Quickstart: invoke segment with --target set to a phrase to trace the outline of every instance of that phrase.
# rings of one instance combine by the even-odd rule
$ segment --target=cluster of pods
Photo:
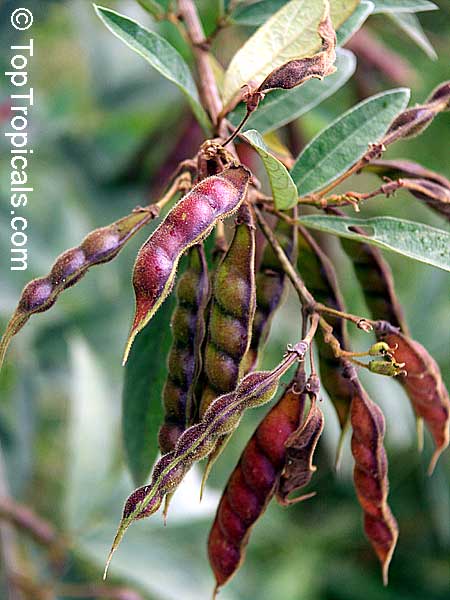
[[[218,590],[234,575],[242,563],[251,530],[273,497],[284,507],[311,495],[291,495],[307,485],[315,473],[314,453],[325,425],[320,405],[320,385],[327,391],[343,432],[351,428],[351,448],[354,460],[354,487],[363,512],[365,532],[381,564],[385,583],[398,536],[398,526],[388,504],[388,468],[384,446],[385,422],[380,408],[371,400],[358,379],[357,367],[366,366],[374,373],[396,376],[409,398],[417,418],[425,423],[436,445],[429,472],[449,442],[450,402],[439,368],[425,348],[411,338],[395,291],[391,272],[379,250],[368,244],[347,240],[341,244],[350,257],[372,318],[365,320],[377,338],[366,353],[372,360],[362,364],[351,351],[344,303],[332,259],[316,239],[296,222],[296,208],[284,216],[269,210],[258,194],[258,183],[248,169],[218,142],[209,141],[201,147],[190,191],[175,204],[140,249],[132,272],[136,309],[124,356],[125,363],[134,339],[149,322],[173,289],[180,258],[188,255],[176,289],[177,303],[171,321],[173,339],[162,400],[165,412],[158,439],[162,456],[154,466],[149,483],[135,490],[127,500],[108,562],[131,522],[154,514],[164,502],[166,514],[171,496],[193,464],[207,457],[204,480],[248,409],[266,404],[276,395],[282,377],[293,368],[293,378],[252,435],[226,485],[208,538],[208,554]],[[90,267],[111,260],[137,231],[158,215],[163,203],[137,210],[115,223],[90,233],[79,246],[62,253],[47,276],[30,282],[25,288],[0,344],[0,365],[10,341],[32,314],[50,309],[60,293],[78,281]],[[449,110],[450,84],[446,83],[434,92],[426,105],[404,110],[392,124],[383,140],[369,149],[362,165],[382,175],[396,173],[403,177],[401,185],[448,217],[448,181],[410,162],[378,160],[383,148],[397,139],[420,133],[440,110]],[[301,300],[302,340],[290,347],[272,371],[257,371],[259,358],[270,331],[273,316],[281,304],[290,278]],[[272,73],[247,99],[248,114],[256,108],[261,97],[270,89],[282,87],[288,89],[311,77],[326,75],[333,70],[335,39],[328,17],[320,25],[323,48],[312,60],[293,61]],[[216,231],[216,251],[205,252],[204,239]],[[316,342],[320,375],[316,372],[311,345]],[[224,237],[224,219],[232,233]]]

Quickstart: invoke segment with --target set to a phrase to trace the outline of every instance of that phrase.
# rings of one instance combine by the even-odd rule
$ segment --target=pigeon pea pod
[[[159,446],[163,454],[173,450],[178,437],[192,422],[194,414],[194,389],[201,366],[201,357],[200,350],[205,332],[204,315],[209,293],[209,283],[206,260],[203,246],[197,245],[190,248],[188,266],[177,286],[177,304],[172,319],[173,341],[168,360],[168,375],[163,391],[163,403],[165,410],[164,422],[159,431]]]
[[[233,239],[228,250],[216,271],[213,285],[206,344],[204,355],[204,372],[206,384],[202,392],[200,407],[200,418],[205,412],[211,403],[217,396],[234,390],[243,373],[243,359],[249,347],[256,300],[254,265],[255,257],[255,230],[252,214],[247,206],[243,205],[239,212]]]
[[[178,263],[183,253],[206,237],[217,223],[236,211],[244,200],[250,176],[248,171],[243,166],[231,166],[218,175],[214,175],[201,181],[173,207],[162,222],[140,249],[134,266],[133,283],[136,300],[136,307],[134,319],[126,346],[124,357],[124,364],[135,337],[148,323],[172,289]]]
[[[134,520],[149,516],[158,510],[165,496],[174,490],[194,463],[209,455],[215,448],[217,440],[233,432],[237,427],[245,410],[260,406],[270,401],[277,391],[280,379],[296,361],[302,360],[309,346],[314,330],[310,331],[309,337],[289,348],[285,357],[273,371],[263,371],[247,374],[234,391],[219,397],[211,404],[204,414],[201,421],[185,430],[178,439],[174,450],[162,456],[154,467],[150,483],[134,491],[126,501],[122,517],[105,569],[105,576],[113,554],[117,548],[125,532]]]
[[[116,256],[132,236],[158,215],[159,211],[158,205],[150,205],[149,207],[135,209],[132,213],[109,225],[90,232],[83,240],[80,245],[64,252],[57,258],[49,274],[43,277],[35,279],[28,283],[23,290],[17,307],[8,324],[0,343],[0,368],[12,337],[19,332],[33,314],[44,312],[53,306],[62,292],[77,283],[92,266],[108,262]]]
[[[370,399],[358,380],[355,370],[352,366],[347,365],[347,373],[353,386],[354,394],[352,399],[351,412],[352,437],[351,444],[352,453],[355,461],[354,472],[354,482],[357,496],[364,513],[364,526],[365,532],[382,566],[383,580],[387,586],[388,570],[396,544],[398,536],[398,525],[387,502],[389,487],[387,472],[387,458],[383,443],[385,431],[385,424],[383,414],[377,405]]]

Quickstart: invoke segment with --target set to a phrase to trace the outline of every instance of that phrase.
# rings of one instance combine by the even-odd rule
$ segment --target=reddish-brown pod
[[[216,581],[216,591],[234,575],[244,560],[246,546],[248,542],[252,527],[265,510],[274,494],[279,477],[284,467],[286,453],[285,442],[298,427],[303,415],[305,397],[301,391],[304,385],[304,373],[301,365],[299,370],[283,395],[262,421],[251,438],[243,452],[239,462],[230,477],[219,504],[214,522],[209,535],[208,544],[208,556]]]
[[[393,350],[395,361],[405,363],[406,375],[401,374],[398,378],[406,390],[416,414],[423,419],[433,437],[436,447],[429,466],[429,473],[431,474],[441,453],[448,447],[450,435],[450,403],[449,394],[444,383],[438,366],[426,349],[418,342],[387,326],[386,331],[378,336],[388,343]]]
[[[352,384],[354,392],[351,407],[351,420],[352,432],[351,449],[355,461],[354,472],[354,482],[357,496],[364,513],[364,527],[366,535],[379,559],[382,566],[383,582],[387,584],[389,566],[396,544],[398,536],[398,526],[387,502],[389,487],[387,472],[387,458],[383,443],[385,431],[385,424],[383,415],[380,409],[369,397],[360,383],[353,366],[347,365],[347,374]]]
[[[250,174],[243,166],[231,166],[218,175],[211,176],[201,181],[173,207],[162,222],[140,249],[134,266],[133,283],[136,299],[136,310],[134,319],[126,346],[124,357],[125,362],[134,339],[138,332],[147,324],[171,291],[179,259],[188,248],[204,239],[218,222],[236,211],[245,197]]]

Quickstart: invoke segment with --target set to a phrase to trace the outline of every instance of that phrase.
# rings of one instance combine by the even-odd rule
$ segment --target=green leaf
[[[272,15],[283,7],[289,0],[260,0],[249,5],[239,5],[231,15],[231,22],[236,24],[257,27],[265,23]],[[350,15],[357,5],[359,1],[349,0],[331,0],[330,4],[331,10],[331,15],[333,24],[336,28]]]
[[[109,30],[134,51],[145,59],[158,71],[165,77],[176,85],[186,96],[198,121],[206,131],[210,132],[210,123],[205,111],[201,106],[196,86],[188,66],[179,53],[163,38],[157,34],[141,26],[133,20],[110,9],[94,5],[97,14]]]
[[[308,216],[300,218],[299,222],[306,227],[377,246],[381,248],[390,250],[413,259],[445,270],[450,272],[450,233],[424,224],[391,217],[378,217],[363,219],[319,215],[321,216]],[[355,227],[363,228],[366,235],[362,235],[351,230]]]
[[[154,17],[157,18],[164,18],[164,11],[163,7],[159,3],[154,0],[137,0],[141,7]]]
[[[262,133],[270,132],[296,119],[309,111],[334,93],[345,84],[355,71],[356,59],[353,53],[339,48],[335,64],[337,71],[321,80],[317,79],[308,80],[305,84],[289,90],[275,90],[266,95],[256,111],[252,114],[248,122],[248,126]],[[230,122],[236,126],[242,119],[246,110],[243,104],[229,115]]]
[[[437,59],[437,54],[423,29],[419,20],[415,14],[405,13],[389,13],[388,16],[400,29],[424,51],[427,56],[433,60]]]
[[[372,96],[350,109],[317,135],[305,148],[297,159],[291,171],[291,175],[297,186],[300,195],[305,195],[318,190],[337,178],[363,156],[370,144],[378,142],[384,135],[393,119],[406,107],[410,94],[409,90],[405,88],[399,88]]]
[[[286,167],[275,157],[269,152],[260,134],[255,130],[249,130],[242,134],[257,152],[261,158],[269,178],[274,202],[276,207],[280,210],[287,210],[297,204],[298,199],[298,195],[296,187]]]
[[[336,33],[337,35],[337,45],[342,46],[358,31],[371,13],[373,12],[374,6],[373,2],[368,0],[362,0],[356,9],[346,21],[341,26]]]
[[[372,0],[374,4],[374,13],[386,13],[390,12],[401,13],[408,13],[438,10],[439,8],[436,4],[427,0]]]
[[[223,94],[223,101],[226,106],[245,84],[259,85],[270,72],[294,58],[301,58],[312,54],[320,48],[321,42],[317,29],[324,13],[325,5],[324,0],[317,0],[313,2],[306,0],[291,0],[277,12],[249,38],[233,57],[225,74]]]
[[[166,359],[171,345],[171,335],[170,320],[175,304],[175,296],[170,295],[156,314],[150,325],[146,327],[136,339],[125,367],[124,385],[122,399],[123,404],[122,417],[122,432],[127,463],[136,485],[142,485],[146,479],[159,451],[157,437],[158,431],[163,419],[162,392],[167,373]]]

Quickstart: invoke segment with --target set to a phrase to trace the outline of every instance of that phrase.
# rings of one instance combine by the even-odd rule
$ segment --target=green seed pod
[[[369,361],[368,366],[369,370],[374,373],[391,377],[396,377],[402,374],[406,374],[406,371],[404,369],[406,363],[398,363],[391,359],[386,360],[375,360]]]
[[[107,226],[95,230],[88,234],[78,247],[67,250],[57,258],[50,272],[47,276],[33,280],[27,284],[23,290],[16,310],[9,322],[0,343],[0,369],[12,337],[20,331],[32,314],[43,312],[52,307],[61,293],[79,281],[86,273],[90,267],[110,261],[116,256],[132,236],[159,214],[159,207],[152,205],[144,209],[137,209],[125,217]]]
[[[243,359],[249,347],[256,300],[254,267],[255,253],[255,229],[251,212],[244,204],[240,209],[233,239],[227,252],[217,269],[214,280],[208,326],[208,334],[204,356],[204,372],[206,384],[202,394],[200,408],[200,417],[204,414],[213,399],[218,396],[234,390],[243,373]]]
[[[268,337],[275,312],[282,302],[286,285],[286,275],[270,244],[266,244],[259,269],[256,275],[256,308],[253,323],[250,347],[245,358],[245,373],[256,367],[258,354]],[[294,261],[297,248],[297,229],[287,224],[285,220],[279,219],[274,232],[280,244],[289,260]]]
[[[194,414],[194,389],[201,367],[201,355],[200,351],[205,332],[204,315],[209,293],[209,282],[205,254],[202,245],[195,245],[189,252],[189,258],[188,267],[181,277],[176,289],[177,303],[171,322],[173,337],[173,341],[168,360],[168,376],[163,392],[163,402],[165,410],[165,418],[159,432],[159,445],[163,454],[172,450],[180,434],[193,422]]]
[[[316,300],[338,310],[344,311],[344,303],[338,285],[335,270],[330,260],[311,235],[304,228],[299,228],[299,237],[298,270],[308,288]],[[317,340],[317,344],[319,355],[320,379],[334,406],[342,429],[347,425],[351,401],[351,391],[349,383],[342,373],[342,364],[340,359],[336,358],[329,344],[325,343],[322,333],[320,331]],[[348,350],[349,346],[347,336],[346,323],[341,319],[327,318],[333,328],[333,333],[338,340],[342,349]]]

